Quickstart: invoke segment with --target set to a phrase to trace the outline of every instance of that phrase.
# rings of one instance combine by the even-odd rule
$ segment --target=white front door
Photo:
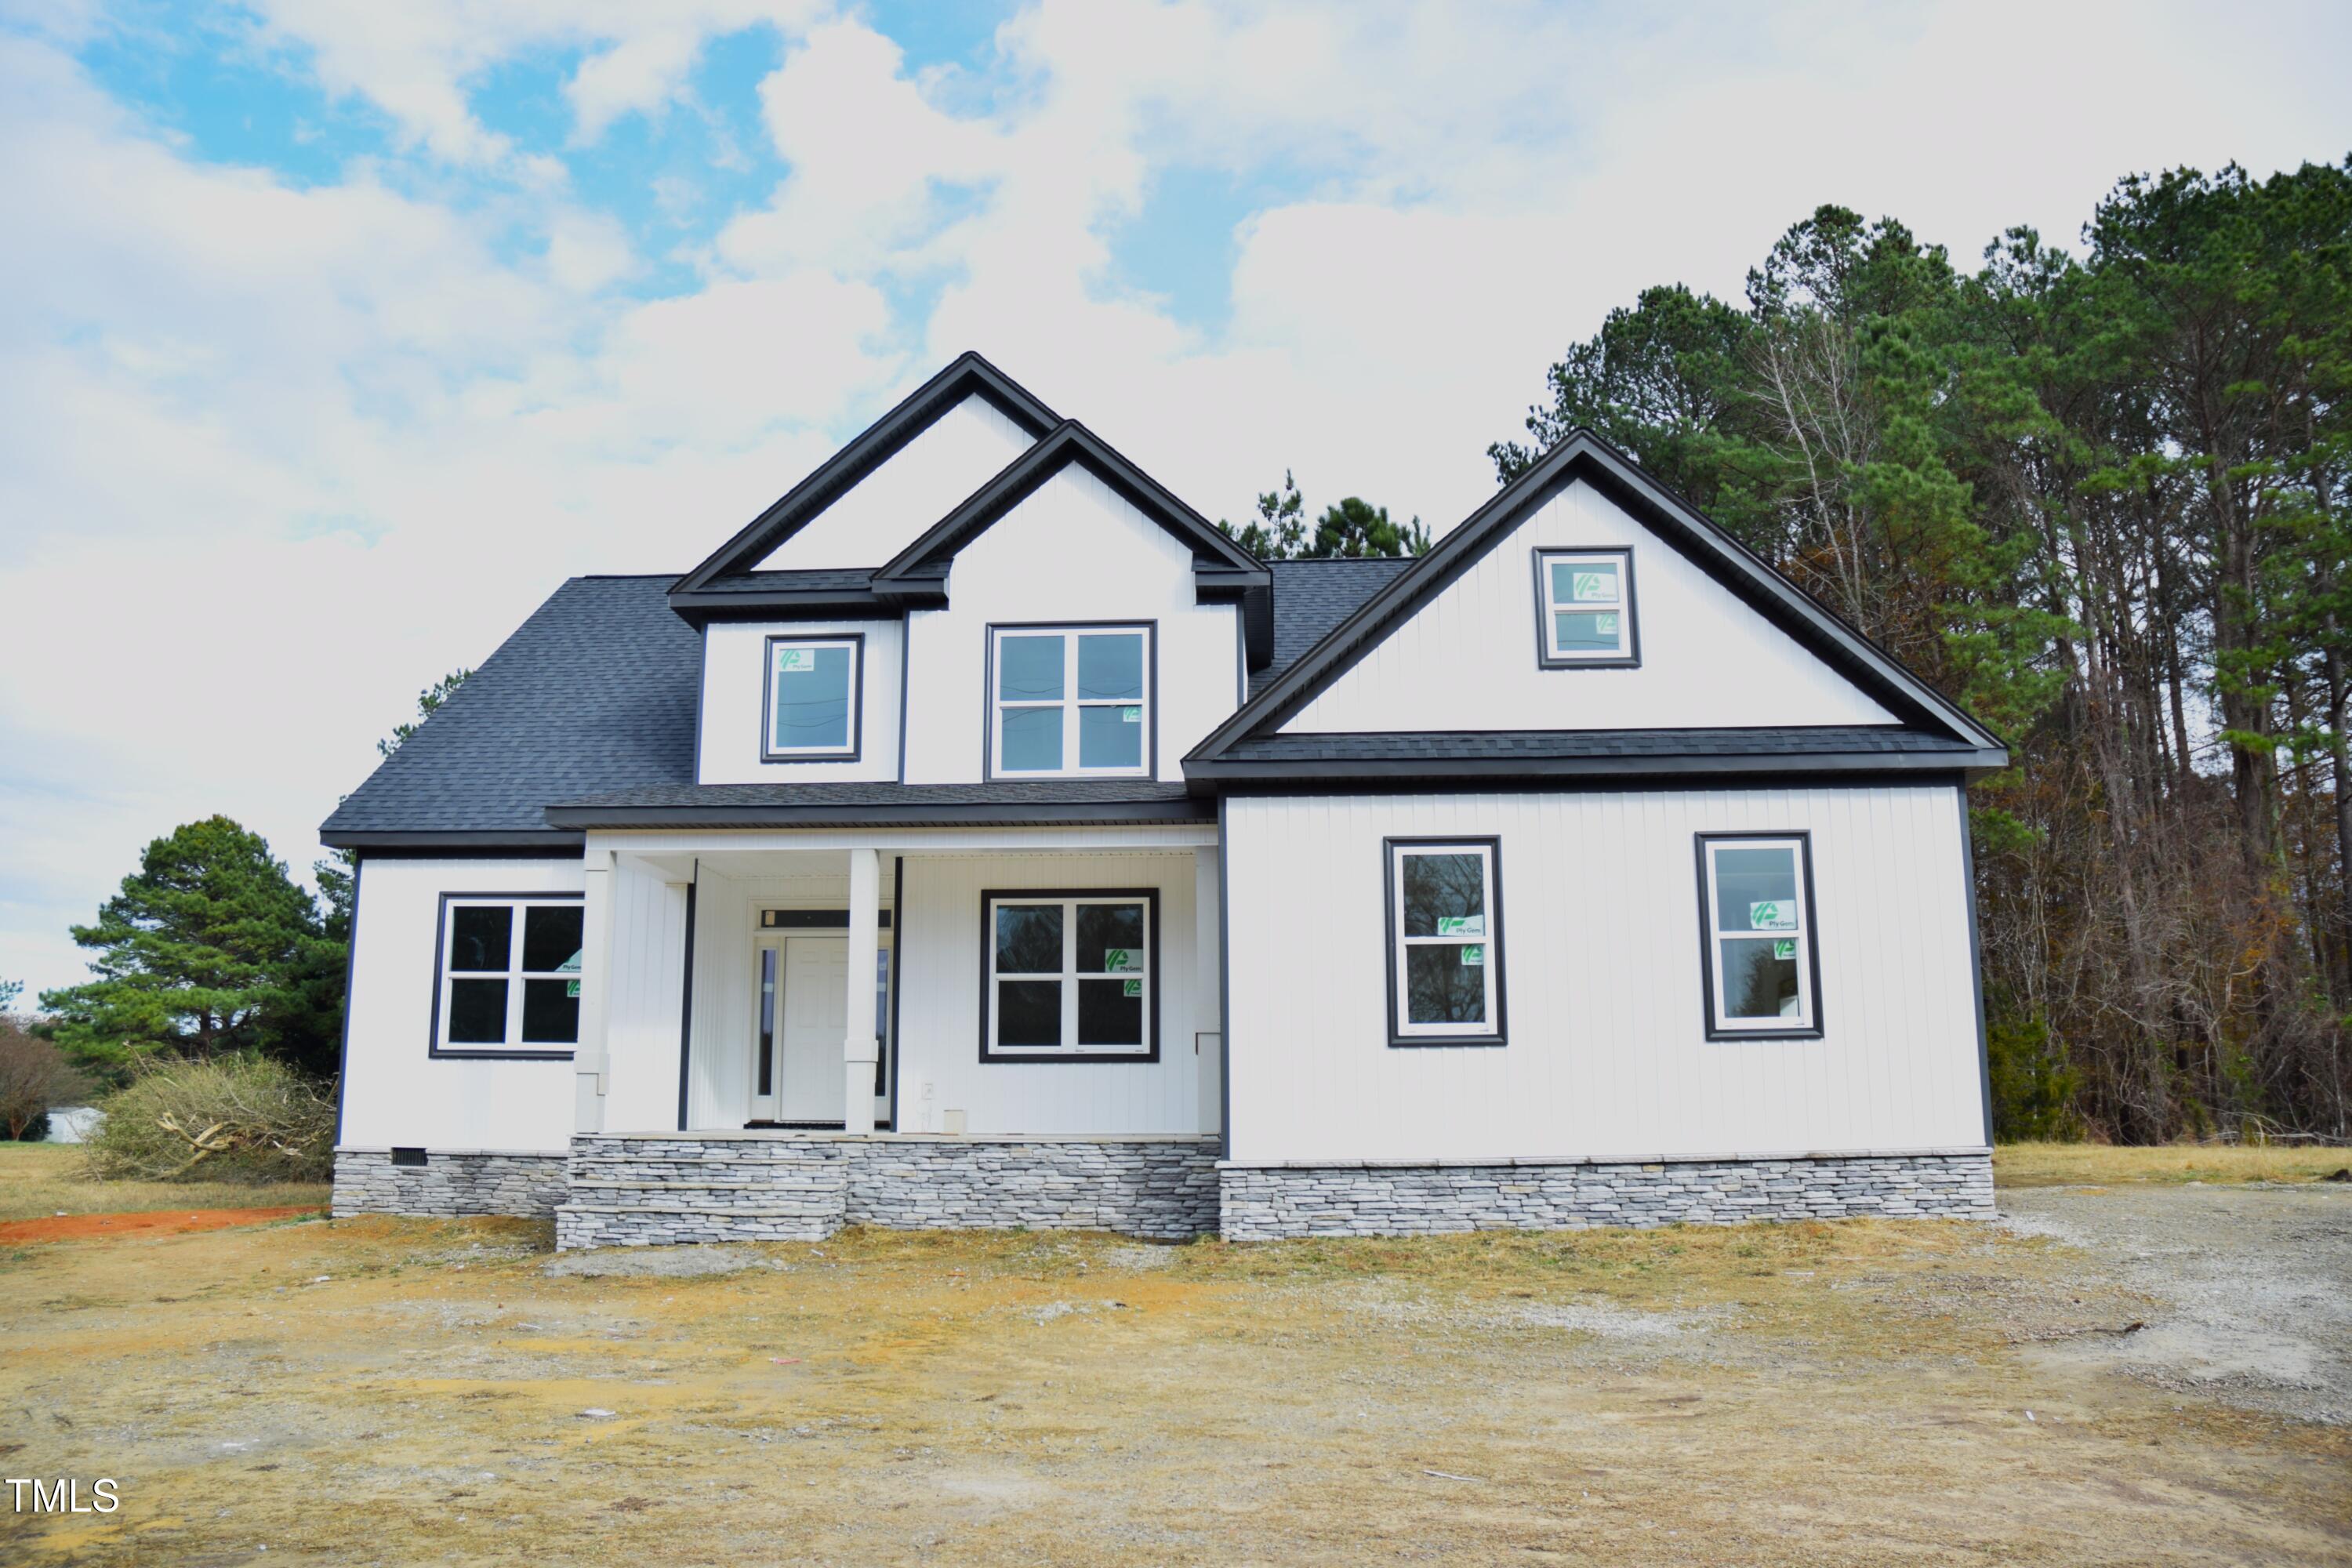
[[[841,1121],[845,1110],[845,936],[795,933],[784,940],[782,970],[783,985],[777,1117],[779,1121]]]
[[[847,1000],[847,940],[845,934],[823,930],[813,931],[762,931],[756,943],[758,994],[754,1013],[752,1118],[755,1121],[840,1126],[844,1121],[846,1072],[844,1052]],[[877,1039],[884,1037],[890,943],[886,931],[879,947],[876,1012]],[[887,1116],[887,1102],[877,1083],[877,1115]]]

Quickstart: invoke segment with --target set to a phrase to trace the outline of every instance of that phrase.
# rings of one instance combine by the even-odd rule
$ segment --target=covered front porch
[[[1204,1203],[1212,1228],[1222,1100],[1216,828],[1211,823],[1050,827],[618,832],[590,834],[567,1245],[823,1233],[839,1223],[1102,1224],[1143,1234],[1191,1234]]]

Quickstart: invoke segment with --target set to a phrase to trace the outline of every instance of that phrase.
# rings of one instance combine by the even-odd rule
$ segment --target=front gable
[[[1385,777],[1928,768],[1978,774],[2006,764],[2000,743],[1974,721],[1604,443],[1580,431],[1558,446],[1340,624],[1208,738],[1186,763],[1192,779]],[[1551,563],[1592,570],[1549,574]]]
[[[1895,714],[1588,483],[1571,481],[1527,511],[1475,562],[1396,622],[1366,653],[1279,725],[1277,733],[1734,728],[1898,724]],[[1543,578],[1554,562],[1572,572],[1583,561],[1601,565],[1601,608],[1581,612],[1586,621],[1604,623],[1624,650],[1570,662],[1548,647]]]
[[[817,609],[828,611],[874,607],[866,579],[873,571],[1060,422],[1052,410],[977,353],[968,352],[946,367],[824,463],[671,587],[670,607],[690,622]]]

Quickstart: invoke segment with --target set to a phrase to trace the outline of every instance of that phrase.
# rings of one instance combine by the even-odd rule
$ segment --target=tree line
[[[1980,716],[2009,741],[2015,764],[1970,795],[1997,1121],[2004,1136],[2086,1132],[2127,1142],[2255,1129],[2344,1138],[2352,1092],[2352,889],[2347,726],[2352,642],[2352,160],[2257,180],[2234,167],[2123,179],[2090,215],[2078,256],[2011,228],[1968,271],[1898,222],[1825,205],[1790,229],[1751,271],[1736,303],[1669,284],[1646,289],[1554,363],[1521,439],[1488,449],[1506,482],[1578,426],[1620,447],[1849,622]]]

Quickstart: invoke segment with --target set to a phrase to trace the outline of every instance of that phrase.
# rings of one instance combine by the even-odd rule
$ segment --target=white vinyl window
[[[983,896],[985,997],[982,1045],[987,1058],[1137,1057],[1157,1054],[1153,923],[1158,895],[1146,890],[1093,893],[991,893]]]
[[[771,761],[854,761],[859,755],[862,637],[852,635],[830,637],[774,637],[768,638],[761,758]]]
[[[1727,835],[1700,837],[1708,1033],[1713,1037],[1810,1035],[1820,1029],[1808,843],[1802,834],[1781,837]]]
[[[1391,1043],[1501,1043],[1503,1037],[1497,840],[1391,841],[1388,845]]]
[[[992,630],[991,769],[997,777],[1148,776],[1152,762],[1153,652],[1151,628],[1140,626],[1000,627]]]
[[[1537,556],[1540,663],[1547,668],[1600,665],[1630,665],[1638,662],[1639,645],[1635,631],[1632,551],[1613,549],[1582,552],[1538,551]]]
[[[459,1053],[523,1049],[567,1050],[578,1042],[584,904],[578,897],[449,896],[443,900],[435,1049]]]

